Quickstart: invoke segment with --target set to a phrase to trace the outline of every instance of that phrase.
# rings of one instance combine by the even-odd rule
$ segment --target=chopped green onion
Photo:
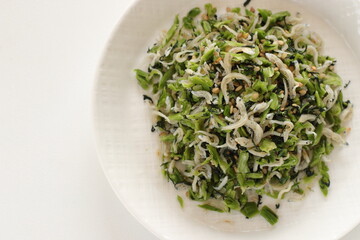
[[[210,18],[214,17],[217,11],[217,10],[216,8],[211,5],[213,4],[208,3],[210,4],[206,4],[205,7],[208,17]]]
[[[146,90],[147,88],[148,90],[149,86],[150,83],[148,79],[148,73],[138,69],[133,70],[136,72],[136,79],[137,79],[139,84],[142,88]]]
[[[270,140],[266,138],[265,138],[260,142],[260,146],[259,146],[261,150],[268,153],[272,150],[277,148],[276,144]]]
[[[207,210],[218,212],[222,213],[223,211],[224,213],[224,210],[217,208],[208,204],[203,204],[201,205],[197,205],[200,207]]]
[[[178,195],[177,198],[178,201],[182,209],[183,207],[184,209],[184,201],[182,197]]]
[[[257,205],[255,202],[247,202],[244,207],[240,210],[242,214],[248,218],[251,218],[257,215],[259,212]]]
[[[278,217],[269,207],[265,206],[260,210],[260,215],[263,217],[272,225],[276,224],[278,221]]]
[[[163,45],[165,45],[172,39],[176,32],[179,26],[179,21],[178,14],[175,18],[173,25],[171,27],[167,33]]]

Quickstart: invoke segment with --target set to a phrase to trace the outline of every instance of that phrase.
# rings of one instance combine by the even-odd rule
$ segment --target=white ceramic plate
[[[143,67],[147,49],[154,41],[161,31],[169,28],[176,13],[184,14],[194,6],[202,6],[208,1],[178,0],[139,0],[129,10],[115,30],[102,59],[97,80],[95,96],[95,124],[99,157],[105,172],[114,190],[128,210],[146,227],[161,239],[182,240],[204,239],[208,240],[255,239],[327,239],[338,239],[352,229],[360,220],[360,155],[357,150],[360,138],[359,119],[359,112],[356,108],[360,102],[359,60],[356,56],[360,56],[360,11],[359,2],[354,0],[341,1],[331,0],[326,1],[316,0],[293,1],[279,0],[253,0],[249,6],[271,9],[275,11],[288,10],[293,13],[300,11],[305,21],[311,25],[311,29],[317,32],[323,37],[325,44],[325,53],[338,59],[337,71],[345,81],[352,80],[350,87],[344,93],[355,105],[355,112],[352,123],[352,132],[348,138],[349,146],[340,148],[330,156],[333,161],[330,165],[331,185],[330,192],[327,198],[323,197],[317,187],[301,202],[283,202],[279,211],[280,221],[275,227],[271,227],[261,217],[246,221],[240,213],[222,214],[205,211],[197,207],[194,202],[187,202],[184,211],[180,208],[176,200],[176,193],[171,184],[167,183],[160,173],[160,159],[158,155],[159,146],[156,136],[149,131],[152,123],[149,110],[142,100],[142,93],[134,77],[133,69]],[[210,1],[221,10],[230,7],[241,6],[242,1],[235,0]]]

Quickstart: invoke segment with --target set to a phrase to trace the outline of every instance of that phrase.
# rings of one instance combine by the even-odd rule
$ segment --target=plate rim
[[[95,76],[93,79],[93,84],[91,92],[91,111],[93,138],[94,138],[96,154],[101,167],[106,179],[110,186],[112,190],[120,201],[128,213],[138,221],[145,229],[156,237],[161,240],[170,240],[159,231],[154,228],[142,218],[136,214],[124,199],[120,191],[117,191],[114,182],[111,178],[107,168],[105,165],[105,160],[101,153],[100,140],[100,135],[99,128],[100,124],[98,119],[99,107],[97,102],[98,100],[98,89],[100,85],[101,73],[101,67],[105,60],[107,59],[108,49],[111,44],[114,40],[117,33],[124,26],[124,19],[131,15],[133,10],[140,4],[145,0],[133,0],[126,8],[117,21],[117,22],[113,27],[104,45],[99,59],[97,63],[96,68]],[[348,227],[341,232],[336,237],[336,239],[340,240],[348,234],[355,228],[360,225],[360,215],[357,221],[351,224],[347,224]],[[287,1],[298,3],[297,1],[289,0]],[[349,43],[345,41],[347,44]]]

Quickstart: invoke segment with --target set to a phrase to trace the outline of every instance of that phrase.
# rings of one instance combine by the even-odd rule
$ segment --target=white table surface
[[[77,239],[100,240],[118,239],[127,240],[154,240],[158,239],[141,226],[125,209],[112,191],[97,160],[92,130],[91,101],[95,73],[102,51],[111,32],[121,16],[132,1],[120,0],[32,0],[0,0],[0,232],[0,239],[9,240]],[[360,240],[360,227],[357,227],[342,240]]]

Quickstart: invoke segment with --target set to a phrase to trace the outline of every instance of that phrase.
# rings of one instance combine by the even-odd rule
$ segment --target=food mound
[[[165,176],[177,187],[185,188],[190,199],[203,202],[200,207],[218,212],[241,211],[248,219],[260,213],[271,225],[277,222],[276,207],[269,207],[261,203],[262,196],[266,195],[279,201],[289,194],[304,194],[314,180],[318,181],[322,194],[327,195],[330,182],[326,161],[334,146],[346,144],[344,136],[349,130],[341,124],[351,117],[352,103],[343,99],[343,82],[334,69],[336,62],[334,58],[321,54],[322,40],[303,23],[299,15],[293,16],[287,11],[275,13],[265,9],[253,9],[228,8],[224,14],[217,15],[217,9],[208,3],[203,14],[199,8],[192,9],[182,20],[177,15],[173,24],[148,51],[151,61],[147,71],[136,70],[136,77],[141,87],[148,91],[144,96],[150,103],[158,120],[151,130],[159,133],[162,144],[162,169]],[[182,197],[177,198],[182,205]]]

